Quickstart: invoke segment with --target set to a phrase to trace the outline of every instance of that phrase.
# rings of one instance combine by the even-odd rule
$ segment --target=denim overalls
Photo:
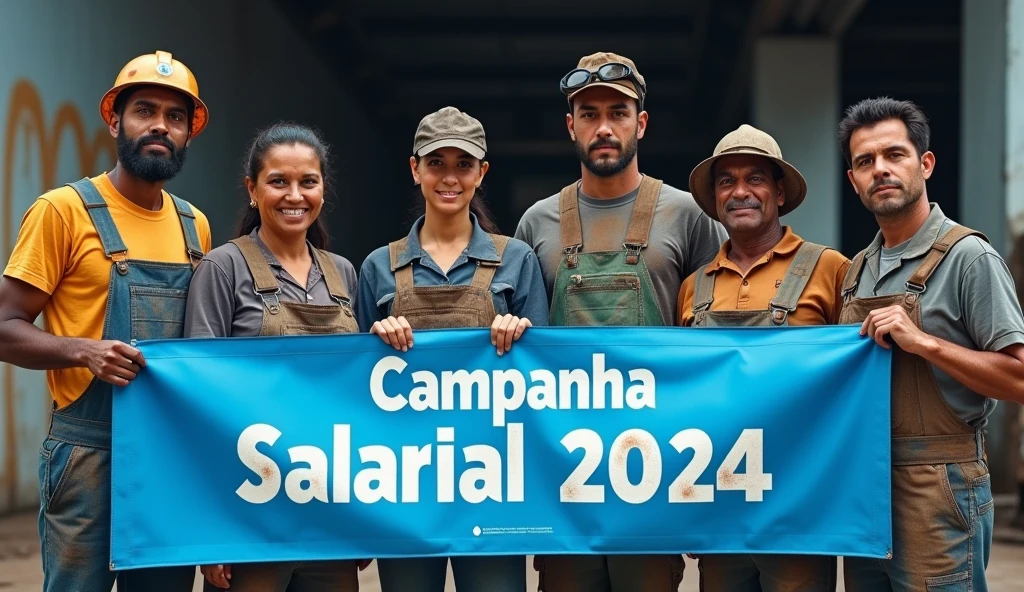
[[[52,410],[50,429],[40,452],[39,475],[41,504],[39,518],[45,592],[84,591],[110,591],[116,574],[119,592],[174,590],[191,590],[196,568],[192,566],[136,570],[115,574],[109,560],[110,538],[112,385],[94,378],[81,396],[65,408]],[[182,337],[186,297],[193,270],[203,256],[195,225],[195,217],[188,202],[173,196],[191,263],[168,263],[131,259],[102,196],[88,178],[69,184],[81,197],[101,240],[106,256],[112,261],[108,297],[102,335],[104,340],[130,341],[157,338]]]

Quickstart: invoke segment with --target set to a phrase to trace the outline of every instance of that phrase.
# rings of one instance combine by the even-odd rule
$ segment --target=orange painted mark
[[[57,183],[57,161],[64,132],[70,129],[77,149],[79,174],[87,177],[96,173],[100,155],[106,154],[109,163],[116,162],[116,147],[106,128],[99,129],[89,138],[80,113],[72,103],[63,103],[58,107],[52,129],[47,130],[41,98],[35,86],[27,79],[19,79],[12,86],[3,142],[2,185],[0,189],[0,223],[6,231],[2,247],[2,263],[7,264],[13,248],[15,232],[13,214],[13,183],[16,141],[19,129],[24,131],[26,149],[32,145],[27,140],[32,134],[36,136],[41,164],[40,186],[44,191],[55,187]],[[6,479],[6,488],[12,504],[15,500],[17,483],[17,428],[15,420],[14,368],[7,364],[1,364],[3,373],[3,394],[6,419],[6,432],[4,470],[0,484]],[[24,154],[25,159],[31,154]]]

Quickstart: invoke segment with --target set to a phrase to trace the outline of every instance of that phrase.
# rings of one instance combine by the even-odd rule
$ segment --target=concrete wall
[[[986,234],[994,247],[1005,257],[1014,276],[1018,299],[1024,298],[1024,63],[1020,58],[1024,49],[1024,0],[963,0],[962,89],[962,135],[960,199],[961,222]],[[996,493],[1012,493],[1024,479],[1024,463],[1020,437],[1022,417],[1019,404],[1001,400],[990,418],[986,436],[993,489]]]
[[[180,1],[173,4],[143,4],[121,0],[5,0],[0,6],[0,122],[0,259],[6,265],[23,213],[37,196],[54,186],[110,168],[115,160],[112,141],[98,113],[98,102],[125,63],[133,57],[159,49],[171,52],[193,70],[211,114],[211,124],[193,143],[183,173],[169,184],[169,190],[193,202],[210,217],[216,245],[227,240],[247,199],[243,194],[241,173],[243,152],[258,127],[283,118],[320,127],[335,149],[334,169],[358,170],[368,179],[375,179],[374,171],[383,158],[373,140],[377,136],[358,107],[269,0]],[[0,513],[37,504],[37,453],[46,428],[50,402],[42,373],[0,366]],[[354,244],[355,216],[342,215],[343,207],[330,216],[335,250],[342,254],[365,251],[366,247]],[[364,214],[373,204],[363,199],[353,211]]]
[[[754,53],[753,92],[753,124],[773,136],[780,146],[784,158],[801,172],[807,183],[807,197],[797,210],[782,219],[782,223],[789,226],[804,239],[836,248],[840,248],[840,184],[843,180],[838,146],[835,137],[835,128],[840,116],[838,104],[839,74],[838,44],[834,38],[805,38],[765,37],[757,40]]]

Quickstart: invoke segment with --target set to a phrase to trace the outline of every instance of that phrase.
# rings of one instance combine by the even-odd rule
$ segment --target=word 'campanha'
[[[395,412],[407,407],[415,411],[492,410],[493,427],[505,426],[505,413],[519,409],[525,404],[534,410],[553,409],[629,409],[656,408],[656,377],[649,369],[639,368],[628,370],[629,385],[625,384],[623,372],[614,368],[606,369],[604,353],[594,353],[590,369],[560,369],[555,372],[545,369],[530,370],[528,376],[516,369],[486,371],[481,369],[470,371],[463,369],[442,371],[439,376],[432,371],[420,370],[411,373],[414,386],[407,395],[401,393],[389,394],[384,387],[385,378],[389,372],[404,374],[408,364],[397,356],[387,356],[376,363],[371,373],[370,390],[374,403],[384,411]],[[456,408],[456,390],[458,390],[458,404]]]

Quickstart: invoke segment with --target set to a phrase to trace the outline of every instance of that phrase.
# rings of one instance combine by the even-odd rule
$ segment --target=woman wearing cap
[[[416,200],[424,205],[424,214],[415,221],[406,237],[372,252],[360,270],[358,316],[361,328],[377,335],[396,349],[404,351],[413,346],[413,329],[488,327],[498,356],[506,352],[532,322],[546,323],[548,304],[540,267],[533,251],[523,242],[500,235],[477,193],[490,164],[483,160],[486,152],[485,132],[479,121],[450,106],[423,118],[416,132],[410,166],[414,181],[419,187]],[[450,557],[457,589],[461,592],[522,592],[525,588],[525,562],[522,556]],[[444,591],[448,557],[378,559],[382,592]]]
[[[358,331],[351,294],[355,293],[356,281],[354,266],[341,256],[326,251],[328,236],[320,215],[327,187],[328,153],[325,145],[313,130],[299,125],[276,124],[260,132],[249,150],[244,178],[250,202],[240,224],[239,237],[209,252],[196,269],[186,303],[185,337],[230,337],[298,334],[350,333]],[[358,590],[357,563],[353,561],[307,561],[202,566],[201,570],[206,579],[206,590],[229,588],[234,592],[308,592]]]

